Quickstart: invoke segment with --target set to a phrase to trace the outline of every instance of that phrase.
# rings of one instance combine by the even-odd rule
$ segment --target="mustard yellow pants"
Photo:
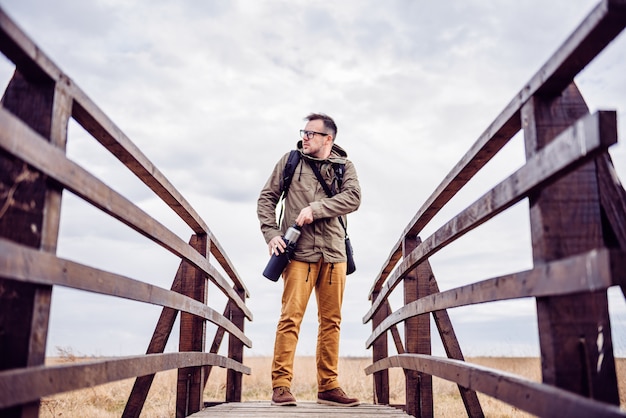
[[[346,278],[346,263],[325,263],[321,261],[314,263],[291,261],[283,273],[284,290],[283,291],[281,315],[277,326],[272,371],[272,388],[281,386],[290,387],[293,376],[293,365],[300,327],[312,290],[315,289],[318,311],[318,329],[316,355],[318,392],[322,392],[339,387],[338,378],[338,368],[341,310]]]

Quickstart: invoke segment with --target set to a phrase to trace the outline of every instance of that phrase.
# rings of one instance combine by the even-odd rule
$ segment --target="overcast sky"
[[[454,1],[331,1],[242,0],[238,1],[0,0],[0,5],[65,73],[99,105],[197,209],[227,252],[251,293],[248,303],[256,317],[245,328],[255,345],[245,355],[271,355],[282,286],[261,277],[268,255],[256,218],[256,197],[279,157],[294,147],[308,112],[324,112],[334,117],[338,125],[337,143],[346,149],[359,174],[363,197],[361,209],[348,219],[358,270],[347,281],[341,349],[341,356],[370,355],[364,345],[372,326],[361,322],[370,305],[367,296],[375,278],[407,223],[458,160],[596,4],[596,0]],[[123,355],[144,353],[160,311],[158,307],[55,288],[48,348],[50,356],[60,348],[87,355]],[[66,192],[64,199],[58,255],[168,288],[178,267],[177,258]],[[441,290],[491,277],[531,268],[527,203],[523,202],[430,259]],[[525,299],[449,311],[465,355],[539,355],[534,301]],[[192,231],[74,122],[69,129],[68,155],[187,240]],[[591,109],[616,109],[621,133],[626,132],[625,40],[623,33],[576,80]],[[522,138],[518,135],[421,234],[422,239],[524,163]],[[626,355],[626,310],[622,293],[613,289],[609,291],[615,344],[618,354]],[[303,325],[298,353],[305,356],[315,352],[316,310],[313,298]],[[626,178],[626,146],[619,144],[610,151],[622,180]],[[5,86],[14,67],[0,56],[0,80]],[[223,308],[223,299],[212,286],[209,305],[220,312]],[[394,294],[392,309],[400,307],[401,294]],[[177,341],[170,341],[168,351],[175,350]]]

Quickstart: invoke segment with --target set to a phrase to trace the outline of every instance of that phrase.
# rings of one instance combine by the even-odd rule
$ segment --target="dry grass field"
[[[59,395],[42,400],[40,417],[82,418],[86,417],[101,418],[120,417],[134,380],[125,380],[105,385]],[[141,416],[147,418],[174,417],[175,399],[176,371],[170,371],[157,374]],[[372,403],[372,378],[364,374],[364,368],[372,362],[370,358],[342,358],[340,362],[340,377],[342,386],[349,395],[356,396],[366,403]],[[271,359],[267,357],[252,357],[245,359],[244,363],[252,368],[252,375],[243,377],[243,401],[267,400],[271,397],[270,368]],[[506,358],[483,357],[467,359],[470,362],[510,372],[536,381],[540,381],[540,367],[538,358]],[[434,378],[435,417],[459,417],[466,416],[456,385],[446,381]],[[295,375],[292,387],[292,391],[298,400],[316,400],[315,358],[311,357],[297,357],[295,367]],[[486,417],[526,417],[531,416],[512,407],[497,401],[492,398],[478,394]],[[225,369],[214,368],[205,390],[205,401],[224,401]],[[404,376],[401,369],[392,369],[390,372],[391,404],[404,404]],[[617,365],[620,382],[620,396],[622,408],[626,408],[626,359],[618,359]],[[72,357],[51,360],[53,362],[80,361]]]

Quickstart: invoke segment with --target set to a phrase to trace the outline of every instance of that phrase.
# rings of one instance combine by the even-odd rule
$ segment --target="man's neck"
[[[320,149],[318,153],[315,154],[317,155],[311,155],[314,157],[321,160],[325,160],[328,159],[331,154],[332,149],[332,145],[329,147],[327,147]]]

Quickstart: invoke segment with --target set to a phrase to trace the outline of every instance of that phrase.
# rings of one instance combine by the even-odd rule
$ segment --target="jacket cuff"
[[[312,202],[308,204],[311,207],[313,215],[314,220],[318,219],[323,218],[322,208],[322,204],[319,202]]]
[[[269,243],[274,237],[282,235],[280,230],[271,230],[264,234],[264,236],[266,243]]]

